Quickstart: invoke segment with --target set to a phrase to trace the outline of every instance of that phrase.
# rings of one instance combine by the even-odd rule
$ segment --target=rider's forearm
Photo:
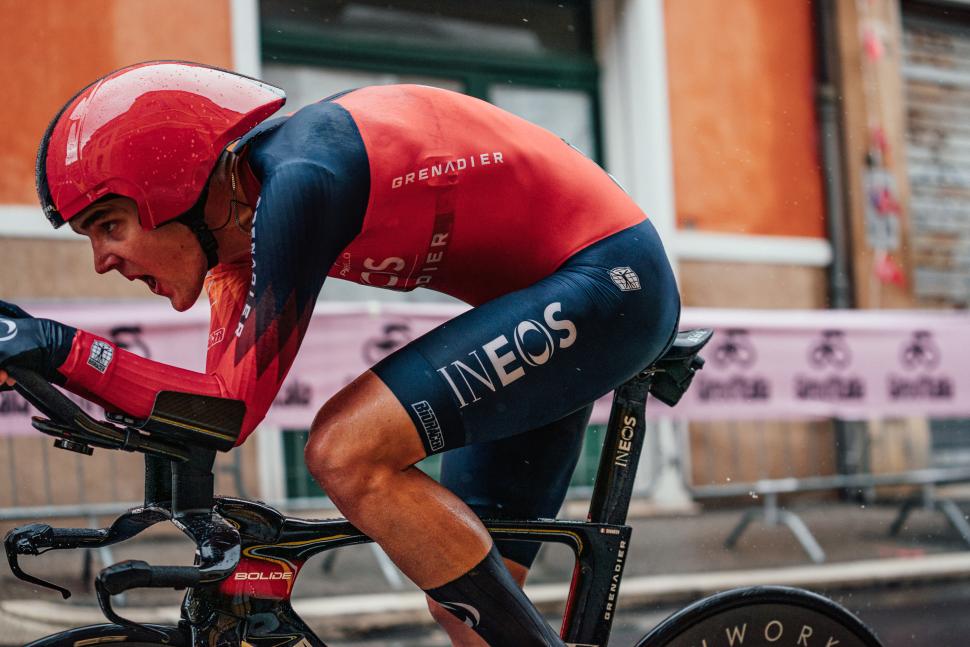
[[[222,380],[216,375],[201,373],[175,367],[144,358],[118,347],[107,340],[82,330],[78,330],[69,354],[58,370],[66,379],[65,388],[112,410],[120,410],[135,417],[147,417],[151,411],[157,392],[170,390],[222,397],[235,397],[226,389]],[[246,425],[254,427],[256,423],[247,415]]]

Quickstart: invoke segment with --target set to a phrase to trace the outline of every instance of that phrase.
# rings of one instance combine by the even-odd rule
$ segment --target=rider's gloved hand
[[[64,363],[70,351],[76,329],[48,319],[38,319],[30,317],[13,317],[0,315],[0,373],[6,373],[1,370],[11,365],[33,370],[49,381],[62,384],[64,378],[55,370]],[[0,302],[4,308],[8,308],[26,315],[24,311],[15,306]]]
[[[34,317],[18,306],[12,303],[0,300],[0,317],[19,319],[29,319]]]
[[[33,318],[31,315],[15,304],[0,300],[0,317],[17,318]],[[0,392],[5,391],[12,390],[13,380],[7,376],[6,372],[0,369]]]
[[[15,304],[0,300],[0,317],[17,318],[32,318],[34,317]],[[13,386],[13,379],[9,378],[5,371],[0,368],[0,392],[5,391],[12,390]]]

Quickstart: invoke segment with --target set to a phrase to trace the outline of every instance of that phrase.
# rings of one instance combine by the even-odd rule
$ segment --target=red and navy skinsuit
[[[328,276],[403,291],[425,286],[479,306],[400,350],[374,368],[412,417],[429,454],[474,444],[476,451],[448,452],[444,480],[482,513],[510,513],[508,498],[523,499],[522,484],[514,479],[515,465],[523,462],[523,478],[546,478],[548,490],[561,491],[568,478],[591,402],[652,361],[665,348],[676,325],[680,300],[657,234],[631,199],[594,163],[549,132],[475,98],[423,86],[405,85],[361,88],[303,108],[288,117],[264,122],[237,144],[258,190],[250,261],[216,266],[205,281],[213,313],[205,374],[156,363],[117,349],[104,373],[87,361],[96,337],[79,330],[68,360],[58,369],[67,377],[67,388],[135,416],[147,416],[158,390],[178,390],[241,399],[248,405],[240,443],[264,417],[296,356],[323,280]],[[554,515],[558,503],[543,500],[520,506],[516,513]],[[504,494],[478,482],[511,479],[517,491]],[[501,479],[483,477],[503,464]]]

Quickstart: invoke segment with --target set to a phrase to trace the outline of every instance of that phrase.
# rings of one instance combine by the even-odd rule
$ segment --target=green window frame
[[[489,86],[505,84],[551,89],[576,90],[588,94],[590,101],[594,161],[603,164],[602,123],[599,88],[599,69],[592,55],[569,54],[515,55],[491,51],[485,52],[451,51],[430,47],[407,47],[322,33],[311,26],[281,29],[272,24],[262,24],[261,30],[262,57],[265,63],[316,66],[326,68],[359,70],[371,72],[447,78],[462,83],[466,94],[489,102]],[[574,0],[570,4],[591,10],[590,1]]]

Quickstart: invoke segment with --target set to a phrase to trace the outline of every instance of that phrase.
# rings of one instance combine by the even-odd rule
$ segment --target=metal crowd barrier
[[[679,451],[685,486],[695,500],[735,498],[759,502],[747,508],[723,544],[731,549],[756,520],[766,527],[785,526],[794,536],[810,559],[817,564],[825,561],[825,552],[801,516],[782,503],[782,497],[793,494],[826,491],[843,491],[867,501],[873,501],[877,487],[906,486],[912,491],[901,499],[896,517],[887,532],[894,536],[901,531],[909,514],[918,507],[939,512],[970,547],[970,523],[953,499],[940,494],[938,487],[970,481],[970,456],[964,455],[962,463],[934,460],[931,452],[927,452],[925,464],[878,472],[873,472],[867,424],[830,421],[804,423],[752,421],[727,423],[716,428],[721,442],[705,442],[697,437],[712,433],[706,425],[683,425],[679,437]],[[823,443],[800,444],[792,439],[793,428],[804,429],[806,434],[819,434],[826,428],[836,439],[827,458]],[[820,472],[792,469],[796,464],[834,467]],[[776,442],[766,442],[769,434],[777,435]]]
[[[98,459],[54,449],[49,438],[38,434],[35,438],[6,436],[0,452],[6,464],[6,482],[9,487],[0,487],[0,522],[39,519],[96,518],[120,514],[141,503],[139,499],[125,496],[129,492],[140,497],[143,486],[143,476],[140,461],[126,461],[133,464],[134,470],[121,470],[120,466],[127,457],[111,452],[97,452]],[[229,476],[231,493],[247,497],[242,477],[241,453],[230,452],[217,463],[217,479],[220,474]],[[40,463],[24,461],[22,454],[29,453],[40,456]],[[93,480],[97,482],[102,493],[107,492],[107,496],[98,496],[91,493]]]

